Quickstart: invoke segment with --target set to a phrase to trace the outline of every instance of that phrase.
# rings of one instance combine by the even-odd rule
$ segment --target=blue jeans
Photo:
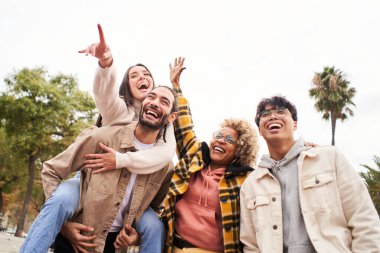
[[[51,197],[47,200],[33,223],[23,244],[19,252],[20,253],[46,253],[51,245],[52,245],[64,222],[70,218],[74,213],[78,206],[79,201],[80,183],[80,178],[76,177],[65,181],[59,185]]]
[[[158,217],[154,210],[149,206],[145,211],[140,219],[136,224],[136,229],[140,234],[141,238],[139,250],[140,253],[159,253],[163,252],[165,239],[165,235],[166,233],[165,228],[162,222]]]
[[[46,253],[51,245],[52,245],[64,222],[72,216],[77,208],[79,202],[80,182],[80,178],[77,176],[62,183],[61,183],[51,197],[46,202],[42,208],[41,211],[34,221],[22,246],[19,253]],[[159,220],[157,215],[150,206],[144,213],[138,222],[136,222],[136,228],[139,232],[141,236],[141,240],[139,252],[142,253],[162,252],[163,250],[165,237],[165,229],[163,223]]]

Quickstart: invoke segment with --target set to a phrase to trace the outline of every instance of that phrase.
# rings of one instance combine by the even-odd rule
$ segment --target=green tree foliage
[[[10,194],[16,185],[19,185],[22,181],[27,176],[25,170],[20,169],[24,163],[13,154],[11,147],[9,143],[6,139],[4,128],[0,128],[0,213],[4,214],[3,209],[3,203],[4,198],[3,194]]]
[[[36,164],[41,164],[44,158],[50,157],[52,154],[56,154],[73,141],[79,130],[93,123],[94,115],[94,102],[90,95],[79,90],[76,78],[70,75],[58,74],[50,77],[45,69],[41,67],[31,69],[25,68],[8,76],[5,80],[6,87],[6,91],[1,94],[0,99],[0,113],[1,127],[4,128],[8,142],[14,155],[24,162],[24,173],[28,175],[25,199],[20,213],[16,232],[16,236],[21,236],[24,225],[27,212],[32,196],[36,170]]]
[[[379,213],[380,216],[380,157],[378,156],[374,156],[373,160],[376,166],[376,168],[371,167],[368,165],[360,165],[367,169],[367,171],[365,172],[360,172],[360,176],[364,178],[370,195],[378,213]]]
[[[312,81],[312,87],[309,91],[309,95],[316,100],[315,107],[317,111],[322,113],[325,120],[331,120],[332,134],[332,140],[331,144],[335,146],[335,137],[336,123],[339,118],[342,121],[353,115],[353,111],[350,106],[355,106],[352,100],[356,93],[356,89],[352,87],[349,87],[350,82],[344,76],[343,72],[333,67],[325,67],[322,73],[316,73]]]

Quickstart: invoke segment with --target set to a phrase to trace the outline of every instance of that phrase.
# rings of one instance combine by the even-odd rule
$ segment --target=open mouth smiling
[[[145,109],[145,114],[149,116],[151,116],[156,119],[158,119],[160,116],[161,115],[157,112],[151,109],[147,109],[146,111]]]
[[[281,128],[283,126],[281,124],[277,123],[272,123],[268,125],[267,128],[269,130],[277,130]]]
[[[147,82],[143,82],[139,84],[138,87],[139,90],[145,90],[149,88],[149,84]]]
[[[219,146],[215,145],[213,148],[213,151],[215,151],[219,153],[225,153],[225,150]]]

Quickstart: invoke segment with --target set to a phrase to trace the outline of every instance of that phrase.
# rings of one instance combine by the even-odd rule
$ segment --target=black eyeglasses
[[[236,144],[237,142],[238,141],[234,139],[231,135],[226,135],[225,137],[220,131],[216,131],[218,132],[213,133],[213,137],[214,139],[219,141],[223,140],[225,143],[230,144]]]
[[[278,108],[271,110],[265,110],[260,113],[260,120],[264,122],[269,120],[270,116],[271,116],[273,112],[275,116],[279,118],[281,118],[285,117],[288,111],[288,109],[283,107],[278,107]]]

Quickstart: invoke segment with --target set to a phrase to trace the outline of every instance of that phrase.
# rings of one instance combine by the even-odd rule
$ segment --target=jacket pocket
[[[265,195],[258,195],[248,199],[246,201],[246,205],[252,216],[255,224],[256,230],[259,233],[263,230],[265,226],[269,225],[270,207],[269,208],[270,201],[269,196]]]
[[[320,187],[326,184],[331,182],[333,180],[333,176],[332,173],[322,173],[324,174],[319,174],[305,179],[303,182],[303,189],[318,187]]]
[[[116,187],[117,189],[119,179],[119,175],[114,172],[116,171],[112,171],[103,173],[96,174],[92,174],[88,186],[87,197],[85,198],[88,198],[92,201],[101,203],[110,199],[115,193]]]
[[[253,210],[257,208],[258,207],[262,206],[269,205],[269,198],[266,196],[257,196],[253,198],[247,200],[247,208]]]
[[[324,173],[317,174],[303,179],[302,184],[303,191],[305,198],[304,200],[310,208],[315,211],[319,210],[320,211],[327,211],[331,209],[331,202],[333,198],[332,183],[334,179],[332,172],[322,172]]]

